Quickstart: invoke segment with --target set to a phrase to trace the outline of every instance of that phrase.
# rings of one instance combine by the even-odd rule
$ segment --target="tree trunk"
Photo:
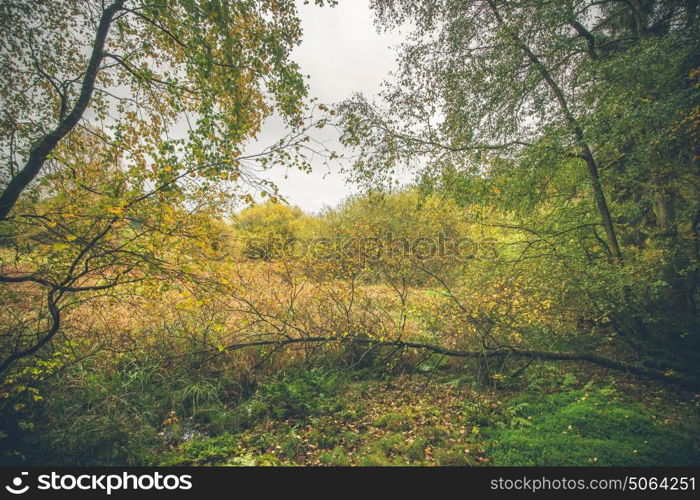
[[[0,221],[5,220],[21,194],[31,182],[39,173],[49,155],[63,138],[74,128],[82,117],[91,99],[100,65],[104,56],[104,48],[109,30],[115,14],[121,9],[126,0],[117,0],[103,11],[96,33],[91,55],[81,87],[81,92],[70,113],[61,119],[55,129],[38,139],[31,148],[28,158],[24,166],[10,181],[0,196]]]
[[[515,32],[508,27],[500,14],[493,1],[489,0],[489,4],[500,27],[507,31],[515,42],[521,49],[543,78],[554,95],[558,103],[561,112],[574,137],[586,164],[595,200],[606,234],[606,242],[613,258],[619,264],[622,260],[622,256],[613,222],[605,195],[600,182],[599,170],[591,149],[585,139],[582,129],[570,109],[562,90],[553,78],[548,70],[541,61]]]

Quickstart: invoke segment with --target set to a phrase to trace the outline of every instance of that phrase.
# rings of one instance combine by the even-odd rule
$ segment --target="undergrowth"
[[[42,464],[159,465],[316,465],[349,466],[443,465],[456,466],[501,465],[697,465],[700,461],[697,445],[697,395],[676,394],[663,387],[601,373],[588,376],[580,367],[565,371],[555,365],[544,364],[513,380],[498,378],[496,387],[484,388],[470,374],[447,367],[412,374],[330,371],[319,367],[293,370],[245,384],[232,377],[166,377],[153,367],[135,363],[109,375],[84,368],[63,381],[79,379],[85,382],[69,391],[56,391],[48,403],[38,404],[34,420],[44,422],[41,426],[27,426],[20,442],[3,460],[30,465]]]

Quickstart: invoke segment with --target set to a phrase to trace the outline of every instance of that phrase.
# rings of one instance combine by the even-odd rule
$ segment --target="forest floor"
[[[375,466],[428,465],[472,466],[487,465],[697,465],[700,461],[700,417],[700,395],[603,372],[592,373],[588,367],[570,367],[567,372],[551,366],[529,378],[525,386],[484,389],[462,376],[447,371],[394,376],[383,380],[342,378],[316,371],[275,380],[259,388],[254,397],[234,410],[241,422],[248,418],[245,427],[211,436],[201,435],[172,446],[161,456],[163,465],[296,465]]]

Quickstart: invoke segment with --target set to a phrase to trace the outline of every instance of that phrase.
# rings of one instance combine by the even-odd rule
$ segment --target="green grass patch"
[[[626,401],[615,389],[587,387],[582,389],[541,396],[532,395],[524,396],[512,401],[512,417],[509,424],[493,427],[486,432],[491,441],[486,452],[492,459],[494,465],[513,466],[578,466],[583,465],[628,466],[694,465],[700,462],[700,457],[693,436],[657,418],[651,410],[636,402]]]

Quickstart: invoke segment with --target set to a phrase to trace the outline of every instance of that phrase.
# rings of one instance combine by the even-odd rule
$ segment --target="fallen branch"
[[[416,349],[428,351],[446,356],[471,359],[488,358],[499,358],[506,357],[555,361],[571,361],[586,362],[609,369],[625,372],[650,379],[673,383],[692,390],[698,390],[698,382],[687,376],[670,371],[665,372],[651,368],[621,361],[617,361],[594,354],[569,352],[555,352],[525,349],[498,349],[491,351],[465,351],[446,348],[438,345],[404,341],[385,341],[364,337],[342,336],[317,336],[313,337],[286,338],[277,340],[261,340],[225,346],[225,350],[229,351],[258,346],[274,346],[279,349],[288,345],[307,343],[324,343],[337,342],[343,344],[353,343],[375,347],[390,347]]]

